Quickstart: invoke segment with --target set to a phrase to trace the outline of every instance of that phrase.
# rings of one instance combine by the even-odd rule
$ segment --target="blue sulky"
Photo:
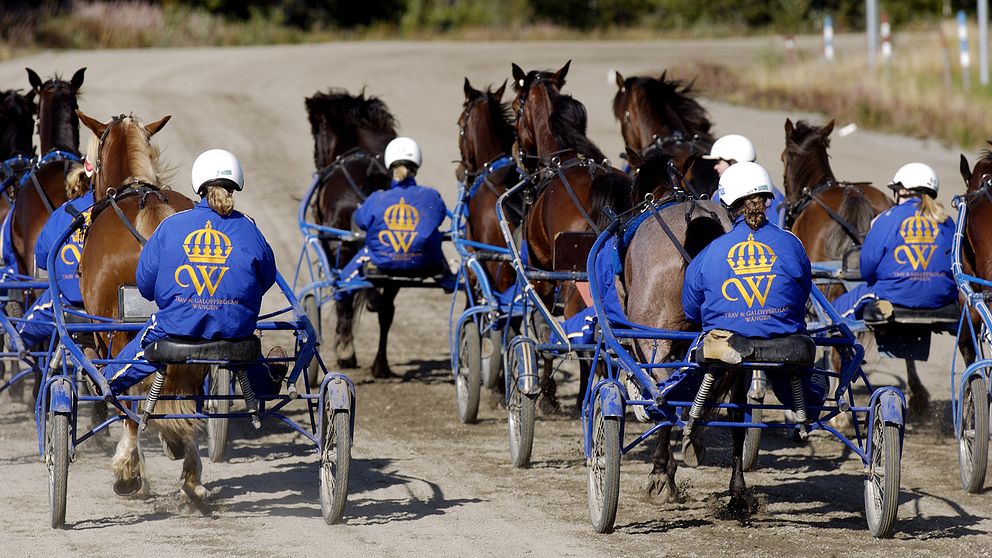
[[[962,488],[971,494],[983,491],[988,456],[989,430],[990,369],[992,369],[992,337],[992,314],[988,306],[988,292],[992,287],[992,281],[965,273],[962,261],[962,251],[968,214],[968,203],[964,197],[958,196],[953,200],[958,212],[952,249],[953,255],[952,271],[963,303],[956,331],[956,346],[971,348],[976,358],[961,371],[953,352],[951,356],[950,375],[952,407],[955,432],[959,446],[959,465]]]
[[[72,334],[119,333],[134,334],[143,328],[146,316],[129,315],[127,305],[122,302],[121,320],[91,315],[64,305],[57,281],[52,276],[46,286],[52,290],[57,342],[53,340],[52,361],[39,393],[36,420],[40,454],[49,468],[52,527],[64,527],[67,489],[65,480],[69,463],[74,457],[77,446],[117,422],[128,420],[138,423],[149,420],[207,419],[208,449],[212,460],[222,460],[227,440],[228,419],[277,420],[313,443],[319,457],[320,471],[319,480],[323,517],[328,524],[339,521],[343,515],[348,491],[348,475],[355,414],[355,388],[349,377],[339,373],[328,373],[319,353],[317,333],[289,285],[281,275],[277,273],[276,284],[285,298],[286,306],[259,317],[256,328],[261,334],[282,332],[293,335],[293,350],[288,357],[258,358],[258,363],[285,363],[291,365],[282,385],[285,389],[275,393],[261,393],[241,384],[243,396],[236,394],[232,374],[245,364],[218,350],[184,358],[181,364],[209,364],[213,369],[205,380],[204,395],[151,395],[115,394],[98,367],[129,362],[110,358],[89,358]],[[89,427],[79,420],[80,406],[106,403],[111,410],[108,417]],[[169,414],[155,413],[155,400],[187,400],[195,403],[195,412]],[[307,411],[305,421],[298,422],[287,415],[286,407],[303,404]],[[57,242],[61,244],[85,223],[81,215],[61,235]],[[319,382],[311,382],[305,372],[313,364],[320,371]],[[237,410],[232,403],[245,400],[250,410]],[[48,266],[53,269],[57,251],[49,253]],[[81,389],[84,384],[91,385],[89,394]],[[296,390],[302,375],[303,391]],[[107,352],[116,353],[112,345]]]
[[[809,326],[809,334],[818,349],[839,351],[842,364],[840,371],[815,365],[798,369],[779,362],[742,362],[736,365],[708,364],[694,354],[702,339],[701,333],[659,329],[633,323],[609,309],[600,275],[593,272],[599,258],[613,259],[617,236],[623,234],[623,221],[616,218],[595,242],[588,258],[590,288],[597,317],[597,342],[594,356],[603,378],[588,388],[582,412],[583,440],[589,478],[589,508],[594,529],[602,533],[613,529],[618,500],[621,457],[665,427],[686,428],[691,425],[722,428],[779,429],[812,432],[822,429],[835,437],[861,459],[865,473],[865,506],[869,529],[875,537],[888,537],[892,532],[899,495],[899,477],[906,402],[897,387],[872,387],[861,367],[864,351],[848,324],[841,318],[817,288],[812,290],[810,302],[821,322]],[[798,376],[802,381],[777,395],[789,404],[724,403],[707,399],[706,377],[711,373],[733,373],[738,370],[750,375],[753,370],[765,370],[771,381]],[[665,340],[690,342],[688,353],[675,362],[641,363],[629,349],[631,340]],[[650,423],[644,432],[633,436],[626,434],[626,410],[635,408]],[[795,412],[797,422],[773,422],[754,418],[758,409]],[[831,426],[828,421],[842,414],[850,414],[855,436],[850,437]],[[743,411],[743,421],[737,422],[699,412],[705,408]],[[871,394],[868,402],[857,402],[852,385],[859,381]],[[652,372],[665,369],[669,378],[658,381]],[[826,379],[833,379],[833,389],[822,389]]]

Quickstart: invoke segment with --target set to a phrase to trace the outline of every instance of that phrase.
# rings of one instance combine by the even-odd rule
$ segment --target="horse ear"
[[[75,72],[70,82],[71,88],[75,91],[79,90],[83,83],[84,77],[84,73],[87,67],[83,67]]]
[[[972,174],[968,161],[965,155],[961,153],[960,158],[960,171],[961,175],[964,180],[966,187],[970,186],[970,182]]]
[[[146,133],[151,137],[161,130],[171,118],[171,115],[167,115],[159,120],[151,123],[145,126]]]
[[[787,117],[785,124],[785,130],[788,136],[791,136],[795,129],[794,125],[790,118]]]
[[[619,89],[622,90],[625,88],[625,79],[621,74],[619,71],[615,71],[615,77],[616,83]]]
[[[497,101],[501,101],[506,89],[507,82],[505,79],[502,84],[493,94]]]
[[[101,137],[106,130],[109,124],[105,124],[87,115],[77,108],[74,113],[79,117],[80,121],[98,137]]]
[[[41,89],[43,83],[41,79],[36,72],[29,68],[25,68],[28,74],[29,82],[33,90]]]
[[[466,76],[464,79],[463,89],[465,96],[466,100],[471,100],[476,92],[470,83],[468,78]]]
[[[640,154],[636,151],[628,147],[626,149],[626,157],[629,164],[631,168],[636,168],[640,166]]]
[[[555,82],[560,90],[565,84],[565,78],[568,72],[570,66],[571,60],[568,60],[563,67],[558,70],[555,74]]]
[[[34,98],[36,94],[36,90],[35,89],[31,89],[27,94],[23,95],[23,99],[24,98],[26,102],[31,104],[33,109],[34,102]]]
[[[831,134],[834,128],[835,124],[835,119],[832,119],[828,124],[821,128],[820,133],[821,137],[826,138]]]
[[[517,64],[511,62],[512,68],[512,76],[514,80],[517,87],[523,87],[526,74]]]

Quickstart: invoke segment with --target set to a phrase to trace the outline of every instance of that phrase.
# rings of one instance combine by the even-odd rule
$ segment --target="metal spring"
[[[144,430],[147,424],[148,417],[153,413],[158,398],[166,380],[166,374],[165,370],[160,370],[156,372],[156,376],[150,389],[147,396],[144,412],[139,423],[139,429]]]
[[[708,397],[715,379],[715,375],[710,372],[705,373],[705,374],[699,389],[694,400],[689,414],[692,419],[699,419],[702,415],[704,405]]]
[[[802,384],[800,378],[794,375],[790,377],[790,383],[795,407],[797,423],[807,424],[807,414]]]

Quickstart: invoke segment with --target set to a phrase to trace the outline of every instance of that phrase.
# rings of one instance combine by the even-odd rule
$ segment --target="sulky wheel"
[[[865,482],[865,502],[866,516],[870,532],[875,538],[886,538],[891,536],[897,511],[900,487],[901,459],[901,425],[884,423],[880,404],[876,404],[869,432],[872,442]]]
[[[225,455],[228,443],[229,419],[225,417],[207,419],[208,453],[211,462],[218,463],[227,460]],[[229,369],[212,366],[209,381],[209,396],[228,396],[232,394],[232,373]],[[207,402],[207,411],[212,414],[225,414],[231,411],[232,399],[212,399]]]
[[[351,432],[350,413],[345,410],[328,409],[324,410],[326,421],[320,464],[320,494],[322,513],[326,524],[334,524],[340,521],[343,516],[347,499],[351,456]]]
[[[495,329],[490,329],[488,333],[482,338],[482,348],[481,352],[482,360],[482,385],[488,389],[491,389],[495,387],[500,377],[502,370],[502,332]]]
[[[588,478],[588,504],[591,520],[596,533],[607,533],[613,530],[618,506],[621,456],[619,419],[615,417],[604,417],[598,401],[594,408],[591,423],[592,432],[591,441],[591,456],[587,464]]]
[[[981,374],[975,374],[970,378],[961,395],[960,416],[959,456],[960,476],[963,489],[970,493],[977,493],[982,490],[986,474],[989,438],[989,398],[986,384]]]
[[[481,355],[481,342],[478,328],[474,320],[466,320],[463,324],[459,333],[458,369],[455,378],[456,398],[458,417],[461,422],[467,424],[475,422],[477,418],[480,394],[482,369],[483,365]]]
[[[757,463],[761,436],[762,432],[762,428],[748,428],[746,431],[743,452],[743,461],[742,465],[744,471],[751,471]],[[762,419],[762,408],[752,408],[751,413],[752,417],[751,422],[760,423]],[[759,405],[763,404],[763,398],[760,399],[748,397],[748,405]]]
[[[532,451],[536,416],[537,395],[524,395],[515,386],[511,386],[512,393],[508,405],[508,424],[511,459],[514,467],[522,468],[529,465]]]
[[[320,307],[314,294],[307,294],[301,300],[301,304],[302,308],[312,325],[316,333],[316,341],[319,351],[319,346],[322,340],[322,329],[320,313]],[[311,390],[316,390],[322,380],[319,376],[320,372],[320,367],[316,355],[311,361],[307,370],[307,377],[309,384]]]
[[[59,529],[64,528],[65,524],[67,493],[67,481],[69,462],[69,415],[62,413],[50,413],[47,422],[47,434],[46,463],[49,474],[49,498],[51,527]]]

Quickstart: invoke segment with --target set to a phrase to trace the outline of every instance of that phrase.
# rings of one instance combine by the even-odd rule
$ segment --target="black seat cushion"
[[[911,308],[892,304],[892,314],[887,319],[879,306],[878,301],[873,300],[866,305],[863,314],[865,322],[870,325],[885,324],[956,324],[960,317],[961,310],[957,301],[939,308]]]
[[[778,363],[790,366],[803,367],[813,366],[816,356],[816,346],[811,337],[801,334],[796,334],[772,339],[752,338],[737,334],[733,334],[727,341],[731,348],[739,354],[745,363]],[[706,358],[705,362],[721,362]]]
[[[211,360],[235,362],[253,362],[261,359],[261,342],[255,335],[238,339],[209,341],[185,339],[176,337],[167,337],[152,343],[145,348],[145,358],[150,362],[157,362],[171,364],[180,364],[185,363],[189,360]]]

